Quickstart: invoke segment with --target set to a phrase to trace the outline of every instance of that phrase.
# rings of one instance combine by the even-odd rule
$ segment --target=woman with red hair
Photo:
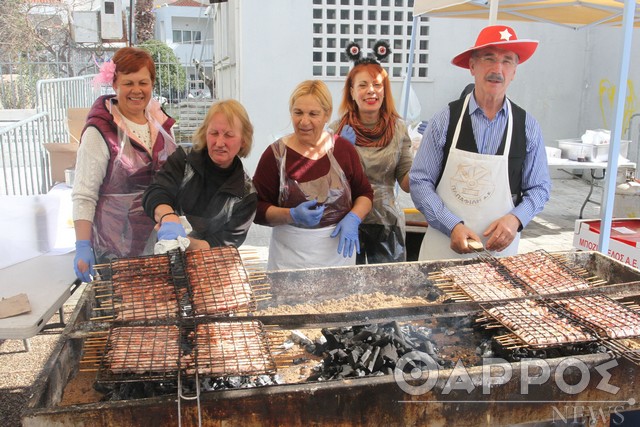
[[[365,172],[374,191],[373,208],[359,227],[360,251],[356,259],[357,264],[396,262],[406,261],[406,249],[403,213],[396,200],[395,187],[396,181],[405,192],[409,191],[408,173],[412,165],[411,143],[406,126],[396,110],[391,91],[389,77],[378,61],[389,55],[390,51],[386,43],[380,41],[373,47],[376,58],[370,57],[361,58],[360,47],[352,42],[347,48],[347,55],[356,63],[348,75],[345,83],[340,110],[342,117],[331,125],[335,132],[348,139],[355,145]]]

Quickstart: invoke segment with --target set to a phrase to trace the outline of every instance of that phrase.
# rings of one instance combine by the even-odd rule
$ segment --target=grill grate
[[[190,293],[193,306],[193,312],[195,316],[228,314],[240,311],[255,311],[256,303],[249,280],[249,276],[244,268],[242,260],[236,248],[232,247],[220,247],[207,250],[186,251],[186,272],[190,288]]]
[[[257,321],[236,321],[232,322],[221,322],[205,323],[197,325],[195,331],[195,361],[191,366],[187,366],[188,371],[197,370],[198,374],[214,376],[247,375],[275,373],[276,369],[275,362],[270,350],[270,346],[263,325]]]
[[[627,306],[604,295],[598,294],[597,295],[585,296],[557,300],[553,304],[558,306],[560,310],[562,310],[586,323],[599,333],[601,338],[608,339],[626,338],[640,335],[640,314]]]
[[[499,269],[489,263],[483,262],[467,264],[457,266],[445,267],[437,275],[430,276],[442,290],[452,296],[457,300],[489,301],[515,298],[527,296],[522,286],[512,280]]]
[[[498,259],[498,262],[507,269],[508,273],[513,277],[519,279],[526,286],[531,289],[531,294],[536,294],[543,295],[547,294],[574,291],[588,289],[590,286],[586,279],[585,279],[575,272],[566,264],[561,262],[547,252],[542,250],[532,252]]]
[[[598,338],[580,323],[571,318],[564,317],[542,301],[527,300],[505,303],[485,303],[481,304],[486,313],[507,329],[525,345],[533,348],[544,348],[564,345],[594,341]]]
[[[97,382],[121,382],[147,380],[165,380],[176,377],[180,368],[181,348],[181,333],[179,327],[174,325],[165,326],[127,326],[111,328],[106,343],[105,349],[97,375]]]

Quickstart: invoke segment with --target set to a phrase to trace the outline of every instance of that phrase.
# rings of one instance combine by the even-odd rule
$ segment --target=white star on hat
[[[507,28],[504,30],[499,32],[501,36],[501,40],[504,40],[509,41],[512,36],[512,35]]]

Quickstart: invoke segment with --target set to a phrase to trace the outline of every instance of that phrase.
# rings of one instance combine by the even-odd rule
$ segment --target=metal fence
[[[40,112],[29,118],[4,127],[0,128],[0,195],[34,195],[46,193],[51,185],[49,158],[42,143],[48,139],[47,120],[48,112]]]
[[[97,89],[91,84],[98,67],[92,61],[79,64],[54,62],[50,63],[29,62],[8,64],[0,61],[0,109],[36,109],[37,114],[28,119],[0,128],[0,194],[15,195],[45,194],[53,183],[51,177],[49,153],[43,147],[43,143],[66,143],[70,140],[66,113],[69,108],[89,108],[100,94],[113,92],[109,86]],[[203,92],[203,81],[187,77],[187,87],[176,90],[165,85],[158,88],[159,93],[154,95],[164,104],[165,111],[177,121],[174,130],[177,142],[189,142],[195,126],[200,123],[211,101],[207,91]],[[70,72],[78,77],[63,77]],[[163,67],[164,63],[156,63],[157,68]],[[187,70],[192,64],[183,64]]]

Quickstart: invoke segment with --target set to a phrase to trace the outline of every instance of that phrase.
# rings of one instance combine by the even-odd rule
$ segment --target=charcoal
[[[383,362],[381,357],[379,357],[380,351],[380,347],[375,347],[375,349],[373,353],[367,366],[368,370],[372,373],[377,371],[382,365]]]
[[[337,349],[336,356],[338,359],[339,360],[345,360],[348,356],[347,352],[346,352],[342,349]]]
[[[299,344],[300,345],[306,345],[313,344],[311,340],[299,330],[293,330],[291,333],[290,339],[295,343]]]
[[[426,296],[426,299],[431,302],[436,301],[439,297],[440,295],[441,294],[434,290],[430,290]]]
[[[352,349],[352,350],[349,354],[347,359],[351,367],[355,368],[357,366],[358,362],[362,353],[357,347]]]
[[[316,351],[316,345],[314,344],[310,344],[305,346],[305,351],[307,351],[309,353],[314,354]]]
[[[243,381],[242,377],[238,376],[231,376],[227,378],[227,382],[230,388],[239,388],[241,385]]]
[[[372,337],[374,336],[374,333],[366,330],[362,330],[353,336],[353,341],[365,342],[369,341],[368,342],[372,341]]]
[[[433,355],[437,353],[436,352],[435,347],[431,341],[428,340],[423,343],[424,349],[422,349],[422,351],[429,355]]]
[[[398,359],[398,355],[396,349],[390,344],[388,344],[383,347],[381,347],[380,356],[382,358],[384,358],[394,363],[395,364],[396,363]]]
[[[307,362],[309,359],[305,357],[301,357],[299,358],[294,358],[292,361],[293,364],[296,365],[298,365]]]
[[[362,355],[359,360],[359,364],[360,363],[364,366],[366,366],[368,362],[370,357],[371,357],[372,353],[371,349],[367,349]]]
[[[323,328],[321,331],[323,336],[327,339],[326,347],[330,349],[339,348],[343,347],[343,345],[336,337],[333,332],[332,332],[327,328]]]
[[[338,376],[341,377],[348,377],[353,375],[354,373],[354,371],[352,367],[348,364],[344,365],[342,365],[342,368]]]

